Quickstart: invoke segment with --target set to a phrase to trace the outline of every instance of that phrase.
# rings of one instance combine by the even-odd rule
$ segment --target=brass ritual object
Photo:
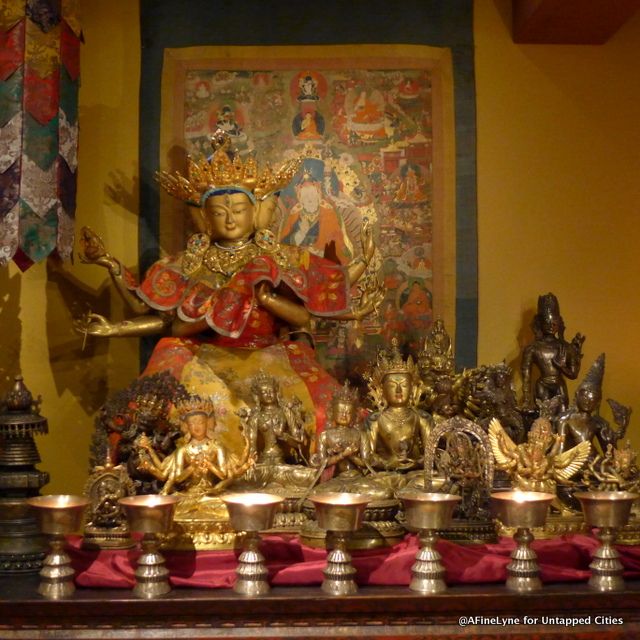
[[[594,553],[590,566],[591,576],[588,583],[591,588],[601,592],[624,590],[623,567],[619,558],[619,554],[613,546],[616,535],[616,530],[625,526],[628,522],[632,505],[639,498],[640,494],[622,491],[593,491],[591,492],[578,492],[573,495],[580,501],[586,522],[590,527],[599,527],[598,537],[601,543]]]
[[[36,400],[24,383],[22,376],[16,375],[12,388],[4,398],[0,398],[0,574],[33,573],[40,571],[47,549],[46,539],[39,533],[37,519],[27,504],[27,499],[38,495],[42,487],[49,482],[49,474],[36,468],[40,458],[34,439],[35,435],[48,433],[47,419],[39,414],[40,398]]]
[[[140,532],[144,534],[141,544],[142,550],[135,573],[136,581],[133,592],[138,597],[149,599],[164,595],[171,591],[169,580],[169,572],[165,565],[165,559],[159,551],[159,535],[165,534],[170,530],[176,506],[179,500],[178,496],[154,495],[128,496],[119,500],[119,504],[124,508],[131,531]]]
[[[74,578],[75,572],[71,565],[71,559],[64,549],[66,535],[80,531],[82,528],[85,510],[89,503],[88,499],[80,496],[70,495],[49,495],[33,497],[27,500],[27,504],[34,509],[39,520],[41,532],[50,537],[50,552],[44,560],[40,573],[41,581],[37,592],[49,599],[59,599],[71,596],[75,591]]]
[[[438,538],[437,531],[446,528],[450,524],[455,507],[460,503],[462,497],[451,494],[441,493],[426,493],[418,491],[401,493],[399,497],[403,501],[406,523],[407,527],[418,531],[421,547],[416,556],[416,561],[412,568],[412,578],[409,586],[411,590],[426,594],[440,593],[446,590],[446,584],[444,580],[445,570],[441,562],[441,556],[435,548],[435,544]]]
[[[260,536],[259,532],[271,528],[276,512],[285,498],[267,493],[237,493],[220,496],[228,509],[231,525],[235,531],[244,533],[243,542],[243,550],[238,559],[239,564],[236,570],[236,580],[233,590],[237,593],[247,596],[258,596],[266,594],[271,590],[267,579],[268,573],[265,563],[265,558],[259,550]]]
[[[351,562],[351,556],[347,550],[347,544],[350,534],[361,527],[365,509],[371,498],[367,495],[348,493],[327,493],[313,496],[309,499],[314,503],[318,526],[327,532],[326,544],[329,551],[321,589],[329,595],[336,596],[351,595],[356,593],[358,589],[354,579],[356,571]]]
[[[530,529],[544,526],[551,503],[555,496],[549,493],[522,491],[509,491],[491,494],[491,506],[492,514],[501,521],[504,526],[517,528],[513,537],[518,545],[511,555],[512,562],[506,567],[508,575],[505,586],[512,591],[523,592],[531,592],[542,588],[536,554],[530,547],[534,537]]]

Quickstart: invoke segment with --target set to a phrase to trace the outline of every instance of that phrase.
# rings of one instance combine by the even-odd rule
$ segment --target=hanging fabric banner
[[[0,8],[0,267],[13,260],[23,271],[54,252],[64,259],[70,259],[72,252],[76,193],[78,122],[79,50],[82,37],[78,17],[77,0],[6,0]]]

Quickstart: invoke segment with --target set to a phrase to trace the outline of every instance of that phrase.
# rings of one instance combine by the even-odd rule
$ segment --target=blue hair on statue
[[[256,204],[257,201],[253,193],[241,187],[237,186],[231,187],[216,187],[208,189],[204,192],[200,199],[200,207],[204,206],[205,203],[208,198],[214,195],[228,194],[237,193],[243,193],[248,196],[252,203]]]

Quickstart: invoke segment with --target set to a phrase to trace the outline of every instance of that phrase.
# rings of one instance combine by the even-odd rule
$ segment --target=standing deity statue
[[[557,417],[556,422],[556,430],[563,438],[563,444],[560,450],[565,450],[581,442],[589,442],[599,447],[594,450],[594,454],[598,452],[605,453],[608,445],[615,445],[618,440],[624,437],[632,410],[610,399],[608,401],[613,411],[614,419],[619,429],[612,428],[609,422],[600,415],[600,405],[602,397],[602,386],[605,367],[605,356],[604,352],[595,361],[576,390],[572,406]]]
[[[432,426],[432,420],[429,414],[416,407],[424,391],[424,385],[411,356],[405,360],[400,351],[397,338],[393,337],[390,349],[379,351],[376,365],[367,377],[370,395],[377,409],[366,420],[366,435],[369,441],[370,453],[369,462],[374,469],[397,471],[406,471],[423,466],[424,446]]]
[[[532,325],[536,339],[524,349],[521,368],[523,388],[523,409],[534,410],[534,399],[538,402],[546,401],[558,395],[561,399],[562,407],[566,409],[568,398],[565,377],[574,380],[578,376],[582,357],[582,345],[585,338],[580,333],[576,334],[570,343],[565,340],[564,335],[565,326],[560,312],[558,300],[554,294],[549,293],[538,298],[538,309]],[[534,366],[539,370],[540,376],[535,383],[535,393],[532,395],[531,372]]]
[[[637,492],[640,488],[640,472],[637,461],[637,454],[632,448],[628,440],[622,448],[615,448],[610,443],[604,454],[598,454],[594,459],[590,460],[583,475],[583,480],[590,491],[622,491]]]

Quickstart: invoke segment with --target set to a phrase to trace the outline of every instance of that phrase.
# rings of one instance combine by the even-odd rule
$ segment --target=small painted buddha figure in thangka
[[[182,498],[176,510],[176,516],[196,513],[201,516],[210,513],[217,516],[224,510],[219,500],[213,497],[223,491],[254,464],[254,460],[249,454],[249,442],[245,440],[245,446],[239,457],[226,447],[215,430],[216,424],[213,403],[208,399],[192,396],[176,404],[176,409],[184,436],[172,453],[161,459],[153,448],[150,439],[144,435],[140,437],[137,445],[149,455],[141,458],[140,467],[164,482],[161,494],[178,494]]]
[[[365,222],[362,228],[362,247],[359,255],[345,266],[321,258],[302,248],[278,243],[269,227],[279,191],[292,180],[301,163],[293,160],[274,173],[269,167],[259,172],[256,160],[231,151],[229,136],[219,130],[212,138],[213,156],[197,162],[189,158],[187,175],[160,173],[157,180],[170,194],[197,208],[193,215],[199,231],[190,237],[185,252],[163,258],[154,264],[139,285],[117,259],[108,254],[98,236],[86,228],[82,231],[83,254],[80,259],[107,267],[119,291],[138,317],[116,323],[93,312],[76,322],[76,330],[86,336],[133,336],[165,334],[155,347],[143,376],[167,370],[191,393],[215,399],[217,416],[223,419],[238,453],[243,447],[238,410],[252,402],[246,379],[260,369],[290,382],[282,392],[286,398],[299,397],[309,418],[312,432],[323,430],[325,419],[325,408],[340,385],[318,365],[313,349],[303,340],[295,339],[309,332],[314,316],[348,320],[362,318],[375,308],[383,295],[374,277],[354,307],[349,294],[373,258],[375,247],[371,226]]]
[[[417,368],[410,355],[405,361],[400,351],[398,341],[394,336],[389,350],[382,350],[378,353],[377,362],[367,377],[370,395],[377,409],[366,420],[365,431],[370,449],[369,462],[374,469],[393,471],[407,471],[423,467],[424,446],[432,426],[432,416],[416,407],[425,389]]]
[[[524,349],[521,366],[523,394],[523,409],[534,410],[534,401],[543,402],[555,397],[560,397],[562,410],[567,407],[568,399],[565,377],[572,380],[578,376],[582,358],[582,345],[585,338],[580,333],[576,334],[570,343],[564,339],[565,324],[561,315],[557,298],[554,294],[549,293],[538,298],[538,307],[532,326],[536,338]],[[531,373],[534,366],[539,370],[539,377],[535,383],[535,392],[532,393]]]

